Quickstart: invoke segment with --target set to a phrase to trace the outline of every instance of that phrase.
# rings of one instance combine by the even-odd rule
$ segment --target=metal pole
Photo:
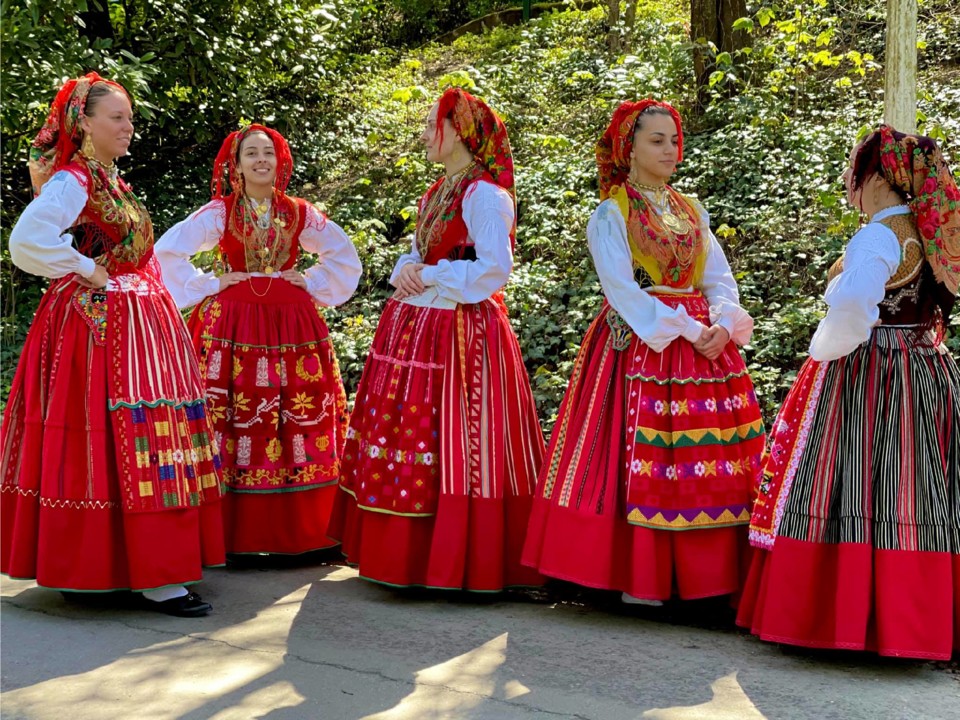
[[[532,0],[523,0],[523,21],[525,22],[530,20],[531,12],[531,8]]]

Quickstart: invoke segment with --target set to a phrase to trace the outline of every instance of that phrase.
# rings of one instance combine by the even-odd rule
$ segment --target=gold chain
[[[439,191],[435,193],[428,201],[422,216],[425,220],[440,207],[446,206],[454,191],[467,173],[475,167],[477,161],[471,161],[467,166],[450,176],[446,177]],[[418,249],[422,257],[426,256],[429,246],[428,242],[421,243],[421,236],[429,235],[436,223],[437,218],[433,217],[428,230],[425,226],[422,232],[418,233],[417,240]]]
[[[649,217],[653,220],[660,219],[659,223],[667,236],[667,244],[679,265],[685,269],[693,263],[695,251],[695,243],[690,234],[693,228],[689,220],[681,217],[674,213],[674,201],[665,184],[657,186],[644,184],[628,179],[629,185],[638,191],[646,190],[654,193],[654,200],[660,212],[650,212]],[[689,237],[689,244],[680,241],[677,235]]]
[[[264,273],[270,277],[264,293],[259,293],[254,290],[253,283],[250,287],[251,293],[258,297],[264,297],[269,293],[273,280],[274,264],[278,255],[282,238],[279,229],[280,219],[275,217],[271,224],[270,219],[273,210],[272,203],[269,207],[263,200],[254,208],[252,198],[246,197],[249,206],[244,208],[244,212],[259,213],[251,224],[254,236],[254,252],[260,256],[260,265]],[[271,225],[278,225],[274,230],[274,240],[268,251],[267,244]],[[246,271],[250,274],[248,248],[245,240],[245,261]],[[267,221],[266,226],[261,225],[259,219],[266,213]],[[270,260],[266,260],[269,252]]]

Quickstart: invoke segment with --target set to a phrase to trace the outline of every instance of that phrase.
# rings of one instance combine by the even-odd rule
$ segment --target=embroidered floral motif
[[[207,378],[213,380],[220,379],[222,358],[222,353],[220,349],[214,350],[210,353],[207,369]]]
[[[242,466],[249,465],[251,461],[252,445],[252,438],[249,436],[242,436],[238,439],[237,448],[236,464]]]
[[[304,437],[301,433],[293,436],[292,440],[293,442],[294,458],[294,462],[298,464],[304,463],[307,461],[304,443]]]
[[[261,357],[257,359],[257,366],[255,382],[256,386],[261,387],[269,387],[269,378],[268,359],[265,357]]]
[[[268,441],[266,448],[266,453],[271,462],[277,462],[282,455],[283,451],[281,441],[275,437]],[[240,464],[246,464],[245,462]]]

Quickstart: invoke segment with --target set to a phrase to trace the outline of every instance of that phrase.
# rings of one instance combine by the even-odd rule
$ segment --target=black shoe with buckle
[[[153,611],[179,617],[200,617],[208,615],[212,610],[212,605],[202,600],[198,594],[191,592],[185,595],[164,601],[152,601],[144,598],[144,607]]]

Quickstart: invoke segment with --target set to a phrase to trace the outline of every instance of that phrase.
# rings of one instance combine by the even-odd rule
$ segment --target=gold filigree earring
[[[96,159],[95,151],[95,147],[90,133],[84,133],[81,148],[81,153],[89,159]]]

